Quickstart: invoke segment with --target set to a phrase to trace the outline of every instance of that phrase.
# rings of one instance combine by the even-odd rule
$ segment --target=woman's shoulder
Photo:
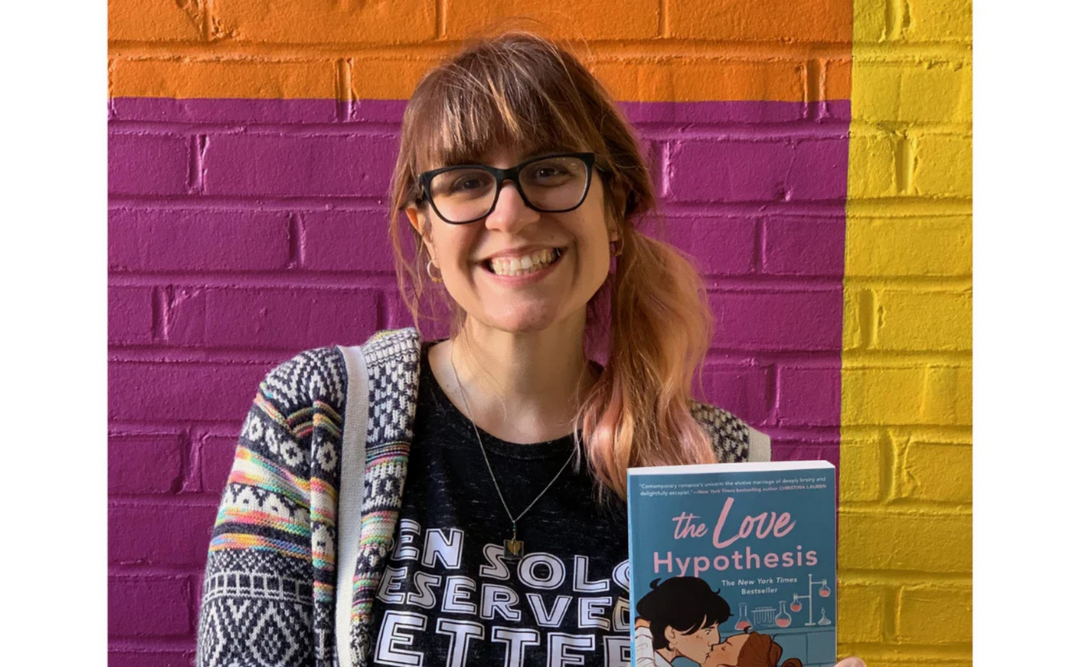
[[[703,426],[712,438],[720,462],[767,461],[771,460],[771,441],[769,436],[751,427],[746,422],[725,409],[691,399],[690,406],[692,416]]]
[[[336,411],[343,407],[348,381],[347,367],[342,347],[358,347],[370,369],[413,364],[418,357],[420,338],[416,328],[379,330],[360,345],[327,345],[303,350],[272,368],[259,387],[263,394],[284,409],[300,409],[317,401],[331,405]]]

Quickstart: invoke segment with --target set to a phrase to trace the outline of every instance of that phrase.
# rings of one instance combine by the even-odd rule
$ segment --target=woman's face
[[[449,294],[473,319],[498,330],[515,333],[537,332],[567,321],[583,326],[586,305],[606,279],[610,266],[610,244],[617,237],[609,232],[605,219],[604,187],[596,170],[585,201],[577,208],[565,213],[541,213],[526,207],[512,181],[502,183],[496,208],[485,218],[471,223],[452,225],[440,219],[429,206],[406,209],[410,220],[418,231],[428,230],[424,240],[434,268],[438,268]],[[494,274],[490,261],[493,257],[516,258],[542,251],[549,257],[556,248],[562,252],[555,262],[530,276],[502,276]],[[533,156],[500,147],[485,154],[479,162],[498,168],[509,168]]]
[[[746,634],[737,634],[729,636],[727,640],[722,643],[713,646],[706,659],[702,664],[708,667],[736,667],[738,664],[738,658],[742,649],[750,635]]]

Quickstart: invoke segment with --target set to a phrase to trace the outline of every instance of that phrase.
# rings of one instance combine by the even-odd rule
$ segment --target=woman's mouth
[[[492,260],[486,260],[482,264],[489,272],[499,276],[508,277],[528,275],[542,270],[558,262],[564,252],[562,248],[541,250],[526,256],[511,258],[496,258]]]

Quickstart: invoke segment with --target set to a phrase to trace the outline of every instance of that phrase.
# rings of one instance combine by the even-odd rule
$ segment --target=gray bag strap
[[[344,357],[347,371],[347,386],[337,516],[336,594],[335,603],[335,640],[337,663],[340,667],[353,667],[350,648],[353,583],[359,546],[366,460],[365,450],[368,419],[368,386],[367,367],[361,346],[348,347],[338,346]]]

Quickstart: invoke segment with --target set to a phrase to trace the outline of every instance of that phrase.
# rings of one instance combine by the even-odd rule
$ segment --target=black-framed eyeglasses
[[[534,157],[506,170],[479,164],[457,165],[428,171],[418,175],[421,194],[418,203],[429,201],[438,217],[450,224],[464,224],[477,221],[489,215],[496,207],[502,184],[507,180],[512,181],[526,206],[539,212],[558,213],[572,211],[583,203],[590,187],[596,159],[595,153],[560,153]]]

